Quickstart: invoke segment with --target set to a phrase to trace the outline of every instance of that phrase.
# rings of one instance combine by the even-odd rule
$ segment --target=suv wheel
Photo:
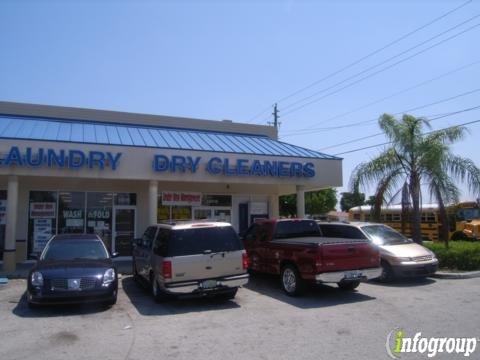
[[[296,296],[300,295],[304,287],[303,280],[300,276],[299,272],[295,266],[289,264],[283,267],[280,274],[281,280],[281,285],[283,289],[288,296]]]
[[[337,284],[341,290],[351,291],[355,289],[359,286],[360,282],[361,281],[346,281],[344,282],[340,282]]]
[[[161,289],[158,283],[153,274],[152,273],[150,277],[151,279],[151,285],[152,293],[154,300],[158,303],[166,301],[168,298],[168,297]]]

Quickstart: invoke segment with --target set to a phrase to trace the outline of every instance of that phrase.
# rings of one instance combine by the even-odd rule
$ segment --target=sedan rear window
[[[45,249],[40,260],[58,261],[73,260],[96,260],[107,259],[109,256],[102,242],[97,240],[91,241],[79,241],[62,240],[58,241],[51,241]]]
[[[243,246],[238,236],[232,227],[211,227],[207,228],[192,228],[172,231],[170,240],[168,246],[168,256],[181,256],[198,254],[202,254],[209,251],[213,253],[218,252],[243,250]]]

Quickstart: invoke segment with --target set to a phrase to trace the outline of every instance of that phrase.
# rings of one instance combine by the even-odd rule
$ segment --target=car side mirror
[[[138,246],[142,246],[142,238],[137,238],[133,240],[133,243]]]
[[[119,256],[119,253],[118,252],[114,252],[111,254],[111,258],[115,258]]]
[[[39,258],[39,254],[35,253],[34,253],[30,255],[30,258],[34,260],[38,260]]]

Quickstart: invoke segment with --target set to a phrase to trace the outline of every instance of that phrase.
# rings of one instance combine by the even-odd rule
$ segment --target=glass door
[[[115,227],[115,233],[113,246],[115,252],[119,253],[120,256],[131,256],[132,252],[132,242],[135,236],[135,208],[120,207],[116,207],[114,211]]]

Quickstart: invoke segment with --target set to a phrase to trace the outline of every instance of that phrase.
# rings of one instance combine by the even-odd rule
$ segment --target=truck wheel
[[[355,289],[359,286],[360,282],[361,281],[349,281],[347,282],[341,282],[337,284],[341,290],[351,291]]]
[[[288,264],[282,268],[280,276],[281,280],[281,285],[283,289],[288,296],[297,296],[301,294],[304,288],[303,280],[300,275],[296,267],[293,265]]]

